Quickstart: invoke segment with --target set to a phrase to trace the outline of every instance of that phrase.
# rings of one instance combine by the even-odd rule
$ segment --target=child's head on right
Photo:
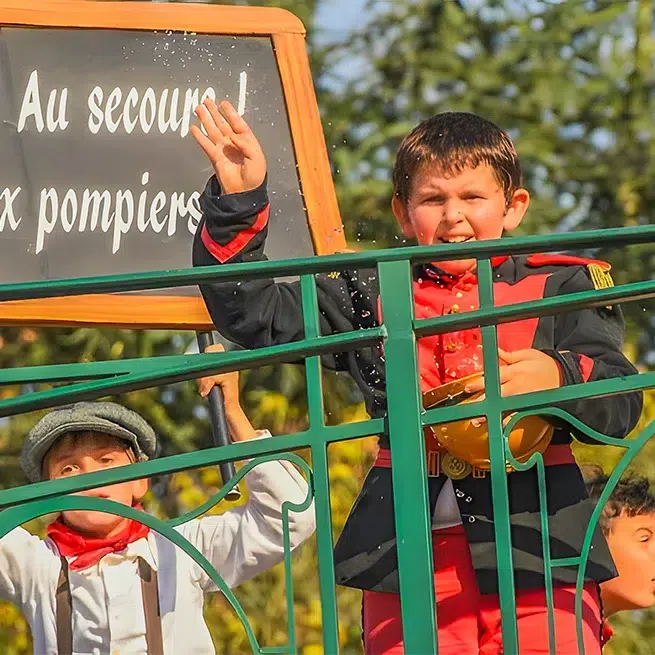
[[[655,497],[651,491],[649,479],[639,476],[632,476],[619,481],[602,510],[599,520],[599,524],[605,536],[618,572],[618,576],[601,584],[601,595],[605,611],[607,615],[624,610],[648,608],[655,603]],[[607,482],[607,477],[597,474],[587,480],[588,496],[597,501]]]
[[[521,185],[521,169],[517,153],[508,135],[494,123],[474,114],[463,112],[444,112],[422,122],[404,139],[399,148],[393,172],[394,193],[392,208],[406,236],[417,239],[419,245],[424,245],[499,238],[505,230],[510,231],[519,225],[529,205],[529,194]],[[438,267],[456,275],[475,268],[475,260],[460,260],[451,262],[439,262]]]

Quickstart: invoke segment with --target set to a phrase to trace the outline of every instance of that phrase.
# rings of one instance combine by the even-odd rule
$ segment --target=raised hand
[[[198,388],[201,396],[206,397],[214,386],[218,385],[222,390],[227,423],[232,441],[243,441],[257,438],[258,434],[243,411],[239,399],[239,374],[235,371],[203,377],[197,380]],[[220,344],[212,344],[206,348],[204,352],[224,352],[224,347]]]
[[[227,373],[217,374],[200,378],[197,381],[199,392],[202,397],[207,397],[213,387],[217,385],[221,387],[226,411],[228,415],[233,411],[240,407],[239,398],[239,376],[238,372],[229,372]],[[205,349],[204,353],[224,352],[224,347],[220,344],[212,344]]]
[[[208,97],[204,102],[195,109],[195,113],[204,127],[206,134],[196,125],[191,126],[192,134],[211,162],[224,194],[238,193],[255,189],[261,185],[266,175],[266,160],[258,140],[246,122],[229,102],[224,100],[218,105]]]

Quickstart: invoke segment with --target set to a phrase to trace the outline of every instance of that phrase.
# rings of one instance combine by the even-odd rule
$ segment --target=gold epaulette
[[[614,283],[610,273],[611,268],[611,264],[594,262],[587,265],[594,288],[599,289],[610,288],[614,286]],[[607,306],[607,309],[612,309],[612,306]]]

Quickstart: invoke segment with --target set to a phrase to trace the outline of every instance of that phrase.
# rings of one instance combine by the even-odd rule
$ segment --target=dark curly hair
[[[599,519],[599,524],[605,536],[611,531],[611,521],[621,515],[632,517],[644,514],[655,514],[655,496],[652,492],[650,481],[642,476],[634,475],[620,479],[605,505]],[[588,494],[593,500],[598,501],[603,490],[607,484],[608,478],[599,467],[582,467]]]

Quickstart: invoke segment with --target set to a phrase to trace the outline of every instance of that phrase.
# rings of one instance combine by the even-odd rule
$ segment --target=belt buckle
[[[466,478],[473,472],[473,468],[471,464],[447,452],[443,456],[441,459],[441,469],[446,476],[452,480],[460,480]]]
[[[475,478],[486,478],[486,472],[455,456],[444,450],[427,450],[427,478],[436,478],[443,474],[452,480],[461,480],[471,475]]]

